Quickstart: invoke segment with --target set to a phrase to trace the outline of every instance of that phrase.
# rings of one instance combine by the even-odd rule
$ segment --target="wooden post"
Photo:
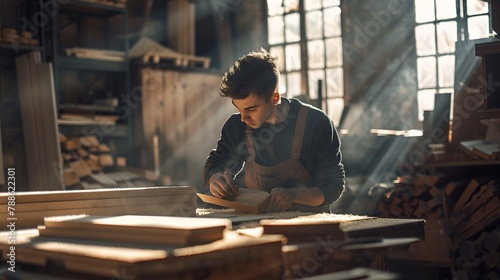
[[[0,186],[3,186],[5,183],[4,169],[3,160],[2,140],[1,133],[1,118],[0,121]]]

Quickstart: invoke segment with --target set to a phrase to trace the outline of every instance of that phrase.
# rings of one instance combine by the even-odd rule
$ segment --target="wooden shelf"
[[[100,3],[96,1],[71,0],[66,4],[60,5],[60,8],[65,12],[84,13],[92,15],[101,16],[108,16],[118,14],[122,14],[126,12],[126,7],[116,6],[118,5]]]
[[[0,55],[8,55],[8,56],[21,54],[24,53],[34,51],[41,51],[42,47],[41,46],[23,45],[19,45],[15,46],[14,44],[4,43],[6,42],[1,42],[0,45]]]
[[[85,59],[70,57],[60,57],[57,63],[58,67],[63,68],[69,69],[86,70],[108,72],[123,72],[125,73],[128,69],[128,61],[109,61],[89,59]]]
[[[71,135],[94,134],[99,133],[106,137],[123,137],[129,135],[128,126],[124,124],[117,124],[113,122],[91,121],[76,121],[58,120],[58,122],[60,133]]]

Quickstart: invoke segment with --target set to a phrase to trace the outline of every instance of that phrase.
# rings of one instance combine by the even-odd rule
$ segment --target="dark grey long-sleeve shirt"
[[[345,175],[340,148],[340,139],[331,119],[323,112],[312,106],[308,114],[305,130],[301,156],[300,160],[313,179],[315,185],[324,193],[324,205],[330,204],[339,198],[344,189],[345,181]],[[240,114],[233,114],[226,122],[221,132],[221,136],[217,143],[216,149],[212,150],[207,159],[203,171],[203,180],[208,189],[208,180],[212,174],[229,169],[235,174],[239,173],[236,179],[238,185],[243,186],[244,163],[248,157],[245,129],[247,125],[240,120]],[[298,114],[300,107],[305,105],[295,99],[282,98],[281,102],[290,102],[290,109],[285,121],[279,124],[271,125],[266,123],[254,131],[255,139],[255,163],[266,166],[273,166],[291,158],[292,143]]]

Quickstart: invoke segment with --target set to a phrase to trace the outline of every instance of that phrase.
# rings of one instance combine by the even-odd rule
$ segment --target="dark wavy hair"
[[[232,99],[243,99],[252,94],[267,101],[270,99],[278,84],[280,73],[276,58],[272,56],[264,49],[262,48],[258,51],[252,51],[241,57],[231,66],[229,70],[224,73],[220,86],[220,90],[219,94],[224,97],[229,97]]]

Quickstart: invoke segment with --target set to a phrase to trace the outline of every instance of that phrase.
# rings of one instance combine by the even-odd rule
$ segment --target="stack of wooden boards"
[[[4,220],[16,217],[16,228],[27,228],[42,225],[44,217],[63,215],[77,215],[81,214],[92,215],[159,215],[182,216],[196,216],[195,188],[191,186],[171,186],[167,187],[125,188],[86,190],[33,192],[18,192],[15,197],[14,216],[7,213],[8,193],[0,194],[0,218]]]
[[[500,218],[500,177],[496,175],[478,176],[474,178],[459,178],[452,180],[442,175],[426,175],[417,173],[413,175],[398,179],[394,189],[385,195],[378,208],[379,214],[383,217],[414,218],[425,218],[429,228],[426,234],[426,243],[411,249],[413,258],[421,258],[428,261],[439,261],[444,264],[452,267],[455,277],[466,275],[471,278],[500,276],[500,254],[498,254],[498,245],[500,233],[500,228],[497,226]],[[488,240],[494,240],[484,242],[489,235]]]
[[[264,234],[284,234],[289,242],[283,248],[284,275],[282,279],[294,279],[337,271],[358,266],[368,266],[383,269],[385,264],[378,264],[377,259],[385,255],[385,251],[400,249],[405,250],[412,244],[424,238],[425,221],[420,219],[381,219],[373,217],[323,213],[305,215],[290,219],[264,220],[260,221]]]
[[[262,278],[269,279],[280,279],[282,270],[281,250],[283,237],[279,235],[267,235],[257,239],[227,231],[231,228],[229,220],[208,218],[184,217],[134,216],[123,216],[46,217],[44,227],[40,227],[40,235],[34,233],[31,238],[23,238],[22,244],[18,244],[15,251],[17,268],[22,268],[25,263],[41,267],[37,271],[43,274],[50,274],[51,265],[57,266],[57,275],[63,276],[67,273],[77,273],[80,277],[90,279],[225,279],[238,279],[242,276],[252,279]],[[8,252],[8,244],[2,240],[0,246],[4,258]],[[67,238],[70,231],[72,236]]]
[[[483,140],[471,140],[469,141],[464,141],[460,142],[460,147],[466,154],[474,159],[480,159],[489,161],[496,160],[500,160],[500,142],[490,142]]]

